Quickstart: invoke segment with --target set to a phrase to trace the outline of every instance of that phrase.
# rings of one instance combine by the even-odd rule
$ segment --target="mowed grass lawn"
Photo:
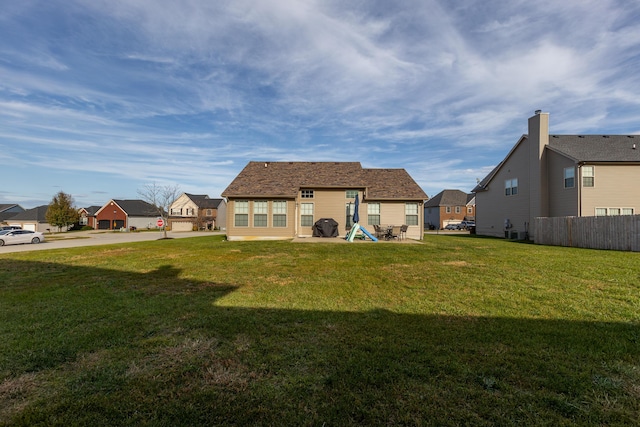
[[[351,243],[227,242],[220,236],[0,255],[0,425],[231,425],[236,426],[481,425],[638,425],[640,421],[640,254],[551,247],[468,236],[426,235],[423,244]]]

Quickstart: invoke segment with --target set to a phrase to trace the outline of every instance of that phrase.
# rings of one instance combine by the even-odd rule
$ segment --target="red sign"
[[[157,227],[163,227],[164,223],[163,219],[162,218],[158,218],[157,221]]]

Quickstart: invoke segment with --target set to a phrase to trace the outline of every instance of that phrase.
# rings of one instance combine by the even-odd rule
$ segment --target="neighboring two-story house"
[[[286,239],[296,237],[312,237],[314,223],[323,218],[331,218],[338,223],[339,235],[344,236],[351,226],[355,197],[359,196],[359,224],[373,233],[375,225],[408,225],[407,238],[422,239],[424,223],[423,214],[423,203],[428,197],[420,187],[404,169],[364,169],[359,162],[250,162],[221,194],[227,199],[227,239],[232,240],[271,239]]]
[[[224,199],[218,198],[211,199],[208,195],[196,195],[184,193],[170,205],[169,220],[169,224],[172,231],[212,230],[216,228],[221,229],[225,229],[226,215],[226,203]]]
[[[475,220],[475,194],[468,194],[456,189],[447,189],[430,198],[424,205],[425,212],[424,213],[425,229],[442,229],[449,224],[456,224],[465,221],[471,221]]]
[[[640,135],[549,135],[549,114],[538,111],[528,120],[528,134],[522,136],[503,160],[472,190],[476,195],[476,234],[515,238],[531,238],[534,234],[533,226],[535,217],[593,216],[606,215],[631,215],[639,213],[640,196]]]

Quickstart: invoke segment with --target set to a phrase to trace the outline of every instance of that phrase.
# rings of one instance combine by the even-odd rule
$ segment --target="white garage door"
[[[193,229],[193,224],[190,222],[172,222],[172,231],[179,231],[177,232],[184,231],[192,231]]]
[[[36,231],[36,225],[34,224],[24,224],[23,227],[24,230]]]

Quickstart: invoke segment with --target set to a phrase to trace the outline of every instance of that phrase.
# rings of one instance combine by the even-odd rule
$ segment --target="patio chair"
[[[404,224],[406,225],[402,225],[400,229],[400,239],[406,239],[406,233],[408,229],[408,225]]]
[[[395,239],[393,238],[400,240],[400,233],[401,227],[399,226],[393,226],[391,230],[389,238],[390,237],[391,239]]]

